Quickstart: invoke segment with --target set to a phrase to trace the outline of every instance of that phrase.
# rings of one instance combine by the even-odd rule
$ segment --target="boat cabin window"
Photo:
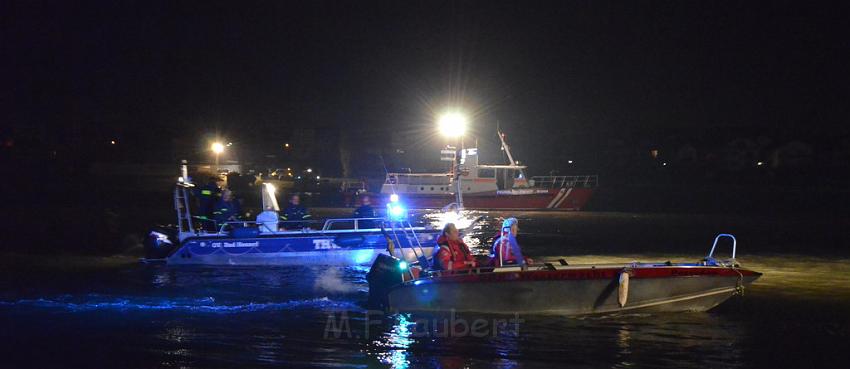
[[[481,178],[495,178],[495,169],[487,168],[483,168],[485,169],[478,169],[478,177]]]

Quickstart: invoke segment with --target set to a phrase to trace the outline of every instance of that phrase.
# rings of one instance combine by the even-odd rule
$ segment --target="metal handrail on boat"
[[[716,248],[718,242],[722,237],[726,237],[731,238],[732,242],[732,255],[731,259],[734,260],[736,257],[736,244],[737,242],[735,237],[731,234],[718,234],[715,239],[713,243],[712,247],[707,257],[708,258],[712,258]]]
[[[450,182],[450,173],[387,173],[385,181],[385,184],[389,184],[394,185],[398,184],[411,185],[444,185]]]
[[[715,239],[713,243],[712,247],[708,255],[704,259],[705,265],[717,265],[726,267],[730,267],[734,268],[738,266],[736,259],[736,249],[737,243],[736,239],[733,235],[729,234],[718,234]],[[731,238],[732,242],[732,253],[731,258],[724,261],[719,261],[714,257],[714,253],[716,249],[719,240],[724,237]]]
[[[323,223],[322,227],[314,229],[309,227],[305,227],[283,231],[272,231],[273,233],[284,232],[310,232],[323,233],[329,231],[344,231],[378,230],[382,229],[381,225],[387,223],[397,223],[381,217],[375,217],[371,218],[331,218],[323,221],[317,220],[293,221],[280,221],[279,224],[283,223],[298,224],[311,223],[316,224]],[[265,227],[268,231],[268,226],[263,222],[245,220],[243,221],[230,221],[222,223],[216,223],[218,230],[217,234],[225,234],[227,226],[246,227],[257,226],[257,228]],[[334,223],[345,223],[349,221],[353,228],[333,229]],[[419,230],[423,230],[427,227],[414,227],[409,222],[406,226],[402,225],[402,229]],[[362,222],[369,222],[377,226],[369,227],[361,227]]]

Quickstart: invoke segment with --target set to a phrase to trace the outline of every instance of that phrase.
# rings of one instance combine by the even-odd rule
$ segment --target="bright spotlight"
[[[399,196],[396,194],[391,194],[390,198],[390,202],[391,202],[395,203],[399,201]]]
[[[387,207],[388,215],[389,219],[395,221],[400,221],[407,217],[407,210],[403,206],[398,203],[390,203]]]
[[[216,154],[221,154],[224,150],[225,146],[223,144],[219,142],[216,142],[211,145],[211,150]]]
[[[467,118],[463,114],[456,112],[448,112],[439,117],[438,124],[439,129],[442,134],[448,137],[461,137],[465,132],[467,122]]]

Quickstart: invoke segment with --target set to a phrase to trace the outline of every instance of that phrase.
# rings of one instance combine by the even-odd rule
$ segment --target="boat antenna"
[[[382,167],[385,173],[385,178],[387,178],[388,180],[389,174],[389,173],[384,159],[382,154],[378,154],[381,161]],[[398,193],[396,191],[395,185],[396,184],[391,182],[392,193],[394,194]]]

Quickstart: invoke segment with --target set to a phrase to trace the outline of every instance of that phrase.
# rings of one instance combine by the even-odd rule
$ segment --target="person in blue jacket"
[[[231,190],[227,189],[222,191],[222,197],[216,204],[213,210],[213,216],[219,228],[222,223],[239,220],[241,216],[241,208],[238,201],[235,199]]]
[[[294,193],[290,198],[289,205],[284,210],[281,219],[287,223],[283,224],[284,228],[291,229],[300,229],[307,226],[304,221],[309,220],[311,216],[306,208],[300,205],[300,196]]]
[[[506,218],[503,223],[500,235],[495,240],[491,252],[491,265],[495,266],[518,265],[523,265],[532,264],[533,260],[524,256],[516,239],[518,232],[518,220],[515,218]]]

